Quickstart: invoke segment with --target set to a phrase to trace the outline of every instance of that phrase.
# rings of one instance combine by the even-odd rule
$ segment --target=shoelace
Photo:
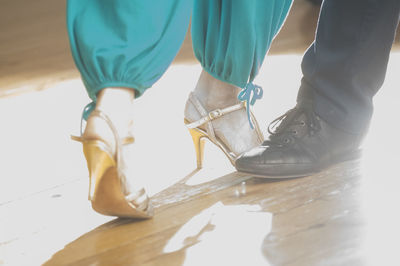
[[[279,144],[282,140],[287,143],[288,138],[284,138],[289,134],[292,136],[298,134],[292,127],[299,125],[308,127],[308,134],[311,135],[320,130],[320,123],[318,118],[314,112],[311,105],[304,105],[302,106],[296,106],[295,108],[291,109],[284,114],[275,119],[270,123],[268,127],[268,131],[270,135],[270,140],[265,141],[265,144]],[[305,114],[305,120],[296,120],[303,114]]]
[[[257,100],[262,98],[263,94],[263,89],[259,86],[252,83],[248,83],[244,89],[238,94],[238,98],[240,101],[244,101],[246,104],[247,117],[251,128],[254,129],[254,128],[250,115],[250,106],[254,105],[256,101]]]

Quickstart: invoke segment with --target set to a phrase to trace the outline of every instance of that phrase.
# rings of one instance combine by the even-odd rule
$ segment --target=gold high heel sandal
[[[96,116],[104,120],[110,128],[114,134],[116,147],[114,157],[112,154],[110,146],[102,140],[82,137],[71,136],[72,139],[83,144],[83,151],[86,159],[89,172],[89,200],[91,201],[92,207],[97,212],[105,215],[132,218],[149,218],[153,216],[153,210],[150,201],[143,188],[133,193],[126,188],[126,177],[124,173],[124,162],[121,153],[122,145],[134,143],[133,137],[128,137],[121,140],[118,136],[118,133],[110,119],[101,111],[96,110],[91,113],[91,116]]]
[[[196,153],[197,167],[198,169],[202,168],[204,155],[204,142],[206,138],[221,149],[227,157],[233,166],[235,166],[235,162],[237,158],[240,154],[233,152],[217,135],[211,122],[217,119],[222,117],[227,114],[246,108],[246,104],[243,102],[238,103],[238,104],[221,109],[217,109],[210,112],[207,112],[200,102],[193,93],[190,93],[189,98],[190,103],[194,106],[198,113],[202,116],[199,120],[192,122],[185,118],[184,122],[190,133],[192,137],[195,148]],[[251,119],[254,125],[254,129],[257,135],[258,143],[257,145],[261,144],[264,138],[262,133],[256,120],[253,114],[250,112]]]

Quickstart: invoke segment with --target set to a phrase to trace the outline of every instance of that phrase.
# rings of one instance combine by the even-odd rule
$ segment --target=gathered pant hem
[[[148,88],[143,87],[139,85],[137,85],[131,82],[127,83],[128,82],[107,82],[95,86],[91,86],[90,94],[90,98],[95,102],[97,98],[97,94],[103,89],[108,88],[125,88],[134,90],[135,94],[135,98],[137,98],[143,95],[143,94]]]

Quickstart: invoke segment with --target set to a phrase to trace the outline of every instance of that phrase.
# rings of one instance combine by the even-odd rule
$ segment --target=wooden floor
[[[146,184],[156,208],[156,215],[152,220],[134,221],[102,216],[92,211],[87,200],[87,172],[79,143],[70,142],[69,134],[78,134],[82,107],[89,101],[70,57],[64,27],[64,1],[39,0],[34,2],[25,0],[4,0],[0,12],[0,136],[0,265],[259,265],[291,265],[295,266],[326,265],[400,265],[398,250],[400,235],[399,193],[400,175],[398,170],[400,143],[396,138],[400,129],[398,120],[400,52],[392,52],[385,85],[375,99],[375,113],[369,133],[364,144],[364,157],[360,160],[339,164],[318,174],[299,179],[285,180],[265,180],[236,172],[222,152],[211,144],[206,145],[205,166],[201,171],[195,169],[195,157],[190,137],[182,123],[184,103],[201,70],[191,54],[189,35],[174,64],[157,84],[136,102],[134,115],[135,155],[131,163],[136,165],[135,176]],[[256,82],[265,88],[264,98],[256,104],[254,111],[265,134],[268,122],[293,106],[301,76],[300,68],[301,54],[312,38],[317,9],[300,0],[295,5],[286,25],[277,40]]]

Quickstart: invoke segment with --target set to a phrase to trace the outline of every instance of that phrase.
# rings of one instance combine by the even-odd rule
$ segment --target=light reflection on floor
[[[400,235],[400,214],[399,209],[400,195],[399,190],[400,186],[399,173],[400,156],[391,156],[390,150],[386,155],[386,150],[394,148],[390,146],[386,146],[386,148],[378,147],[373,148],[372,144],[370,152],[376,156],[366,157],[363,162],[362,173],[363,180],[362,189],[363,193],[362,198],[364,220],[366,224],[365,231],[365,241],[363,247],[365,250],[367,265],[395,265],[399,257],[398,250]],[[385,144],[385,141],[380,142]]]
[[[220,202],[218,202],[194,217],[188,222],[180,228],[178,232],[170,239],[164,249],[166,253],[175,252],[181,249],[186,249],[185,254],[186,257],[183,265],[265,265],[265,259],[260,252],[260,247],[265,237],[271,229],[272,213],[262,212],[259,206],[239,205],[227,206]],[[192,238],[191,242],[198,242],[189,246],[185,245],[186,239]]]
[[[399,167],[400,159],[398,135],[400,131],[399,117],[400,111],[398,107],[400,100],[399,94],[400,82],[399,70],[400,68],[400,53],[392,53],[386,80],[384,85],[377,95],[374,100],[375,109],[370,131],[368,135],[364,146],[365,154],[362,167],[363,185],[362,189],[364,193],[362,199],[364,205],[365,219],[367,224],[365,245],[368,265],[395,265],[398,260],[398,241],[400,238],[400,214],[399,210],[400,196],[399,190],[400,186],[400,180]]]

